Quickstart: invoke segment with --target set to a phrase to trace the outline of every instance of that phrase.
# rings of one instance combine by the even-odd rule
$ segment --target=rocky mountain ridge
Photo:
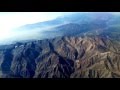
[[[96,36],[89,37],[89,36],[80,37],[80,36],[75,37],[75,36],[67,36],[65,37],[60,37],[52,39],[40,40],[29,42],[23,43],[19,43],[11,45],[6,46],[6,48],[2,49],[0,49],[0,77],[21,78],[107,78],[120,77],[120,60],[119,62],[120,56],[120,44],[118,41],[117,43],[110,39],[106,37]]]

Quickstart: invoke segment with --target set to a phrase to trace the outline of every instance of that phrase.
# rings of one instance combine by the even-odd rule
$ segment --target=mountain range
[[[119,29],[120,21],[120,16],[105,12],[104,13],[100,12],[98,13],[77,13],[69,15],[67,15],[63,17],[59,17],[53,20],[38,23],[26,25],[19,28],[15,30],[25,30],[27,31],[32,30],[36,31],[35,30],[39,31],[40,29],[40,34],[42,34],[42,37],[38,38],[38,40],[29,40],[25,42],[21,41],[8,45],[1,45],[0,48],[0,77],[3,78],[116,78],[120,77],[120,27]]]

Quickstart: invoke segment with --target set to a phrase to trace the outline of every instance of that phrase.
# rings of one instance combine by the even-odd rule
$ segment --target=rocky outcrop
[[[90,36],[81,37],[79,36],[72,36],[68,37],[60,37],[52,39],[41,40],[28,42],[22,43],[18,43],[10,45],[2,46],[0,48],[0,77],[4,78],[113,78],[120,77],[120,51],[119,42],[115,42],[112,40],[105,37],[95,36],[90,37]]]

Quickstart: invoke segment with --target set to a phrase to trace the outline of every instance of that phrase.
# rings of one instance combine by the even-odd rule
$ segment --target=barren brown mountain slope
[[[88,37],[90,36],[80,37],[71,36],[69,37],[61,37],[53,39],[49,39],[24,43],[15,44],[6,46],[6,48],[2,49],[0,49],[0,66],[1,74],[0,72],[1,77],[17,77],[30,78],[28,77],[35,78],[115,78],[120,77],[120,43],[105,37],[96,36]]]

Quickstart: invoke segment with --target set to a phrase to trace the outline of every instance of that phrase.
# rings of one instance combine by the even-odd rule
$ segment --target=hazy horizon
[[[36,23],[41,22],[52,20],[58,17],[71,14],[76,13],[94,13],[92,12],[0,12],[0,44],[3,43],[10,41],[9,42],[11,41],[9,40],[21,40],[25,38],[34,38],[35,35],[37,39],[37,35],[41,36],[40,35],[39,33],[38,35],[38,31],[40,30],[33,32],[35,31],[28,31],[30,32],[26,31],[28,32],[24,31],[14,31],[15,28],[23,26],[28,24],[32,24]],[[117,14],[115,15],[120,14],[119,12],[110,12],[108,13]]]
[[[20,40],[27,37],[28,38],[34,38],[33,36],[37,34],[37,32],[30,31],[29,33],[25,31],[14,31],[14,29],[15,29],[22,26],[29,24],[33,24],[35,23],[47,21],[52,20],[56,18],[67,14],[71,14],[72,12],[67,13],[65,12],[0,12],[0,44],[3,43],[5,43],[9,41],[9,42],[14,40],[10,40],[12,39],[16,40],[14,39],[19,38],[19,40]],[[20,37],[21,36],[23,37]]]

